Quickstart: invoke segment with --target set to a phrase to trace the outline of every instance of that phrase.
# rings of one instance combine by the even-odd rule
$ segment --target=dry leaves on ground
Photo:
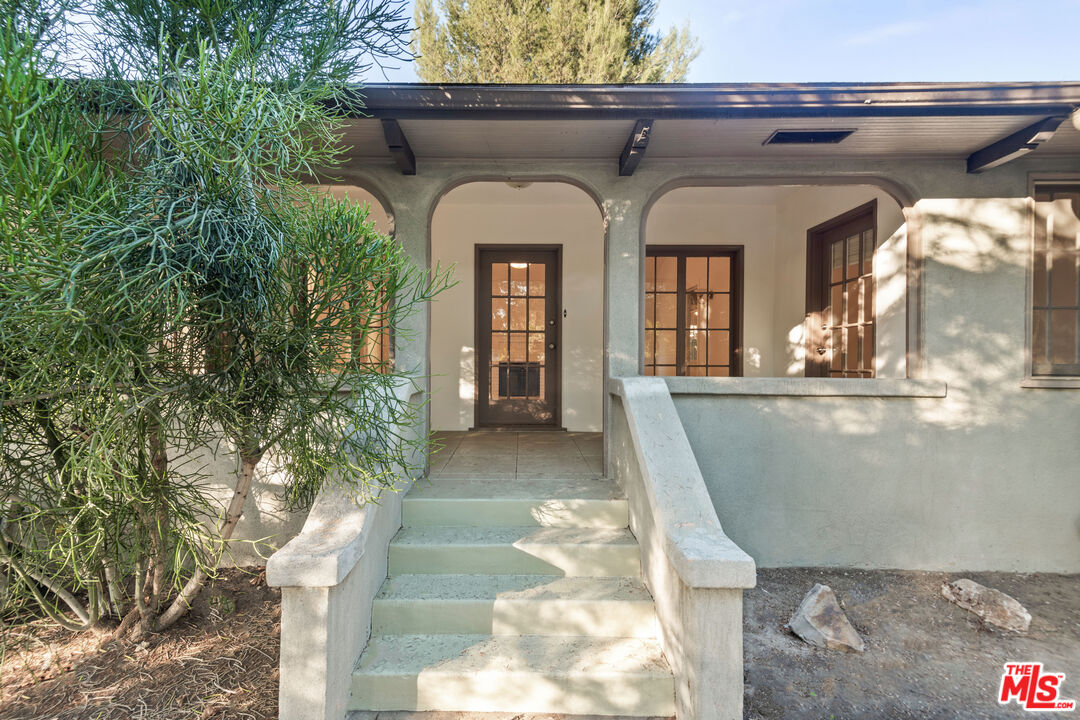
[[[139,643],[119,642],[100,646],[101,640],[89,634],[74,634],[41,621],[1,629],[3,649],[0,667],[0,720],[175,720],[208,719],[269,720],[277,717],[278,649],[280,626],[279,591],[265,586],[263,575],[229,569],[203,593],[187,619],[174,628]]]

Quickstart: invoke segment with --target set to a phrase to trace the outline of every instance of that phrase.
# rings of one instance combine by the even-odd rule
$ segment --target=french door
[[[835,218],[808,231],[807,308],[807,342],[805,376],[822,377],[872,378],[875,374],[875,321],[873,257],[876,243],[876,200]]]
[[[738,246],[655,246],[646,248],[645,296],[644,375],[741,376],[741,316],[742,248]]]
[[[477,380],[476,426],[556,426],[560,423],[559,388],[560,246],[477,246],[476,286]]]

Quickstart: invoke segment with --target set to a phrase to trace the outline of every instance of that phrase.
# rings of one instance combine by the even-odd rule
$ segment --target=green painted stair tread
[[[399,547],[439,545],[468,547],[481,546],[526,546],[530,545],[543,546],[571,545],[576,546],[637,547],[636,540],[627,528],[557,528],[522,526],[500,527],[420,526],[407,526],[400,529],[390,544],[390,548]]]
[[[410,526],[402,528],[391,542],[389,550],[389,574],[493,574],[583,576],[640,576],[639,550],[633,536],[627,528],[535,527],[476,527]]]
[[[562,577],[546,575],[471,575],[412,574],[393,576],[385,582],[373,605],[372,634],[459,634],[575,636],[652,638],[658,635],[658,623],[652,598],[640,580],[629,577]]]
[[[623,500],[625,496],[614,480],[606,478],[593,478],[563,479],[551,478],[531,479],[526,482],[494,478],[437,477],[417,481],[406,497],[405,502],[414,499],[447,499],[510,500]]]
[[[373,637],[353,672],[349,709],[426,711],[559,713],[577,715],[624,715],[669,716],[674,714],[674,679],[657,641],[646,639],[519,636],[446,635],[397,635]]]
[[[627,638],[554,637],[534,635],[512,636],[460,635],[386,635],[373,637],[356,665],[355,675],[414,675],[433,672],[448,673],[513,672],[541,674],[558,677],[576,675],[634,675],[644,677],[671,677],[671,672],[658,641],[653,639]]]
[[[376,600],[457,600],[584,601],[652,602],[652,597],[640,579],[632,577],[570,577],[543,575],[404,574],[391,577],[383,585]]]

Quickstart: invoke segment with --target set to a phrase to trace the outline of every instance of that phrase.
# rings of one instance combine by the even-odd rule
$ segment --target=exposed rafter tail
[[[971,154],[967,160],[967,173],[979,173],[1007,163],[1030,152],[1051,138],[1059,126],[1066,118],[1062,115],[1048,117],[1033,124]]]
[[[405,175],[416,175],[416,161],[415,156],[400,125],[396,119],[390,118],[383,118],[382,124],[388,149],[401,171]]]
[[[639,119],[635,124],[633,131],[629,137],[619,160],[619,176],[631,176],[640,162],[647,148],[654,122],[654,119]]]

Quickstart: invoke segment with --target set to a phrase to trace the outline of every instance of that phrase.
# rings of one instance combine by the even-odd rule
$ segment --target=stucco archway
[[[559,246],[562,252],[560,327],[560,426],[570,430],[599,431],[603,428],[604,386],[604,217],[594,196],[575,182],[546,178],[538,180],[465,180],[452,183],[433,206],[430,222],[430,259],[432,267],[453,265],[457,285],[438,297],[430,307],[431,426],[435,430],[466,430],[475,426],[477,349],[475,287],[476,246]]]

